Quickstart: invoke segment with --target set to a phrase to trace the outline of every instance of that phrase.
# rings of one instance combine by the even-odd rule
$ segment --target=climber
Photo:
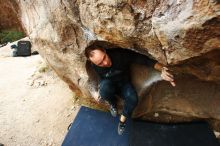
[[[168,68],[157,62],[148,58],[145,56],[131,51],[127,49],[105,49],[102,47],[93,45],[89,47],[85,50],[85,55],[90,62],[92,66],[99,76],[100,77],[99,90],[100,97],[96,97],[97,101],[103,100],[108,102],[110,106],[110,112],[113,117],[117,117],[116,100],[115,95],[119,94],[123,98],[124,102],[123,110],[119,120],[118,129],[118,135],[122,135],[125,129],[126,123],[126,119],[131,116],[132,113],[138,102],[138,98],[137,93],[134,88],[130,81],[129,67],[132,63],[136,63],[146,65],[150,67],[154,67],[156,70],[161,71],[161,75],[162,79],[170,82],[172,86],[175,86],[174,78],[172,74],[169,72]]]

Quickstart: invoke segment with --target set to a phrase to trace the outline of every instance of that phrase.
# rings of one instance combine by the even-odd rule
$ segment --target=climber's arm
[[[155,60],[151,59],[144,55],[138,53],[132,52],[134,53],[130,53],[129,56],[125,56],[132,62],[130,63],[136,63],[148,66],[149,67],[151,67],[161,72],[161,75],[162,79],[170,82],[172,86],[175,86],[176,85],[174,80],[174,76],[170,73],[168,68],[164,65],[160,63]]]

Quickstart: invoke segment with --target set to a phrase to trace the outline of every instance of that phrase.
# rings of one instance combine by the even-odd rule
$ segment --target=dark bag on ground
[[[17,47],[11,47],[14,49],[13,54],[14,57],[19,56],[30,56],[31,54],[31,45],[30,41],[19,41],[17,45]]]
[[[30,56],[31,54],[31,45],[30,41],[20,41],[18,42],[17,55],[20,56]]]

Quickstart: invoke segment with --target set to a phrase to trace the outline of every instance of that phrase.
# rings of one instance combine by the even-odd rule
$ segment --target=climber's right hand
[[[93,98],[98,102],[100,102],[101,97],[100,96],[97,96]]]

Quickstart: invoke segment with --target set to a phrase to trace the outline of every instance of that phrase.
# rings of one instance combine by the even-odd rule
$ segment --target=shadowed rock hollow
[[[40,0],[37,1],[26,0],[17,2],[20,8],[20,13],[22,24],[29,36],[34,46],[48,63],[56,72],[70,87],[80,98],[83,102],[99,108],[105,108],[105,105],[98,105],[91,97],[98,96],[97,87],[97,77],[91,69],[85,58],[84,53],[85,48],[93,44],[100,44],[108,47],[115,46],[132,50],[150,57],[170,67],[176,78],[177,85],[174,89],[169,83],[162,81],[151,83],[159,78],[159,74],[151,69],[138,65],[132,67],[132,74],[133,82],[140,96],[139,105],[132,116],[139,118],[156,121],[171,122],[188,121],[202,119],[208,120],[216,130],[218,130],[220,118],[220,76],[220,4],[218,0],[201,0],[197,1],[187,0],[111,0],[107,1],[103,0]]]

